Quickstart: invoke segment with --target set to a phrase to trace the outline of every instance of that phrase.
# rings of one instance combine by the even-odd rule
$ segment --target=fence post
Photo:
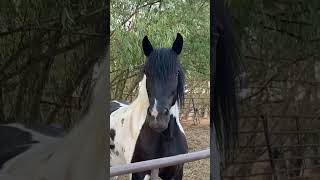
[[[155,169],[151,170],[151,176],[150,180],[157,180],[158,175],[159,171],[158,167],[157,169]]]

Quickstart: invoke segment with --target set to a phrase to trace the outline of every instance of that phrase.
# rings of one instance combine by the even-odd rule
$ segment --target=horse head
[[[172,106],[174,106],[177,101],[180,106],[183,102],[184,84],[184,74],[180,63],[179,56],[182,50],[183,44],[183,37],[178,33],[176,38],[171,48],[158,48],[154,49],[149,41],[147,36],[145,36],[142,43],[143,47],[143,51],[147,58],[144,68],[144,73],[146,77],[146,87],[150,104],[148,108],[146,121],[150,128],[158,132],[164,131],[168,126],[170,118],[170,114],[169,112]]]

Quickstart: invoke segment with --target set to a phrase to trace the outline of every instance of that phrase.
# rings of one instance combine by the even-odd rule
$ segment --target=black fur
[[[160,48],[154,49],[146,36],[143,41],[144,52],[148,58],[144,67],[144,72],[147,78],[147,89],[150,105],[153,106],[154,104],[153,100],[156,99],[160,106],[169,109],[173,106],[175,102],[178,102],[178,106],[183,106],[184,98],[184,89],[185,77],[179,58],[179,54],[181,53],[183,45],[183,39],[179,32],[171,48]],[[150,115],[149,113],[141,130],[136,144],[132,162],[137,162],[187,153],[188,149],[186,138],[184,134],[180,130],[176,122],[176,118],[171,115],[165,116],[164,120],[158,117],[157,122],[164,121],[168,123],[164,131],[158,132],[153,129],[148,122]],[[159,172],[159,176],[163,179],[172,179],[181,180],[183,175],[183,164],[179,164],[179,165],[163,168]],[[142,180],[146,174],[150,174],[150,170],[145,172],[135,173],[131,176],[133,180]]]
[[[1,125],[0,128],[0,167],[2,167],[5,162],[6,162],[17,155],[29,149],[34,143],[38,143],[38,141],[34,141],[30,133],[24,131],[14,127],[6,126]]]
[[[1,125],[0,126],[0,168],[9,160],[22,153],[23,153],[29,149],[33,147],[32,146],[41,142],[34,140],[32,133],[16,127],[12,127],[5,124]],[[41,134],[44,135],[51,137],[63,137],[63,136],[65,132],[62,128],[52,127],[54,126],[33,125],[32,127],[26,127],[25,125],[21,124],[25,128]]]
[[[143,40],[143,44],[142,44],[144,52],[145,55],[147,56],[151,55],[150,54],[153,50],[153,48],[150,42],[151,41],[149,41],[147,36],[145,36]]]
[[[164,131],[160,133],[153,131],[145,122],[141,129],[135,148],[131,163],[132,162],[139,162],[148,160],[153,159],[165,157],[188,153],[188,147],[185,135],[180,131],[175,118],[171,114],[168,128]],[[181,180],[183,176],[183,163],[178,165],[159,169],[159,176],[163,179],[170,179]],[[150,174],[150,171],[144,171],[146,172],[132,173],[132,180],[142,180],[146,174]],[[122,106],[119,104],[114,106],[119,108]],[[122,102],[120,103],[127,104],[129,103],[125,103]],[[113,113],[115,111],[118,109],[114,109]]]
[[[115,111],[116,110],[121,107],[121,104],[117,103],[119,102],[123,104],[129,105],[127,104],[129,103],[121,101],[115,102],[116,101],[111,101],[110,105],[111,109],[111,113]]]
[[[176,39],[173,44],[173,48],[160,48],[152,50],[147,57],[146,63],[144,67],[144,72],[149,80],[150,78],[154,82],[162,83],[164,85],[161,87],[168,87],[168,81],[174,82],[177,78],[177,86],[172,82],[172,89],[176,89],[177,97],[178,102],[180,106],[183,106],[184,98],[184,91],[185,77],[184,72],[180,63],[179,54],[181,53],[183,42],[182,36],[178,32]],[[148,84],[148,79],[147,82],[147,86],[150,87]]]
[[[132,162],[137,162],[159,158],[177,155],[179,154],[183,154],[188,152],[188,148],[186,139],[184,134],[180,131],[175,118],[171,115],[169,126],[166,130],[161,133],[157,133],[148,127],[147,123],[144,124],[140,132],[135,149],[133,157]],[[183,164],[178,165],[159,169],[159,176],[163,179],[182,179],[183,171]],[[131,176],[133,180],[143,179],[146,174],[150,174],[150,171],[144,171],[146,172],[135,173]]]
[[[216,24],[214,31],[218,36],[216,47],[213,51],[216,53],[216,57],[213,57],[213,62],[211,62],[211,102],[210,111],[213,122],[211,124],[211,128],[213,128],[213,123],[215,128],[218,145],[223,160],[227,161],[231,160],[234,152],[234,149],[238,143],[239,117],[237,95],[237,88],[236,84],[239,73],[239,54],[238,45],[236,41],[234,33],[232,31],[230,20],[226,13],[225,5],[223,0],[217,0],[214,8],[215,15],[216,15],[214,20]]]
[[[113,141],[114,141],[114,140],[116,133],[114,129],[110,129],[110,136]]]
[[[154,104],[153,100],[156,99],[159,104],[161,104],[159,109],[164,106],[169,110],[177,100],[179,106],[183,106],[184,96],[184,86],[185,76],[178,56],[181,52],[183,44],[183,37],[178,33],[176,39],[174,42],[172,48],[160,48],[154,49],[146,36],[142,41],[144,53],[148,57],[144,68],[144,72],[147,78],[146,83],[150,106]],[[175,117],[169,114],[164,119],[157,117],[157,121],[167,121],[167,126],[164,130],[160,132],[153,129],[148,122],[149,114],[148,114],[145,122],[141,130],[136,144],[132,162],[137,162],[187,153],[188,149],[186,138],[177,125]],[[181,180],[183,175],[183,164],[159,169],[159,176],[163,179],[170,179]],[[133,180],[142,180],[146,174],[150,174],[150,170],[145,172],[135,173],[131,176]],[[113,106],[119,108],[120,104]]]
[[[183,45],[183,38],[180,33],[177,33],[177,37],[173,44],[172,49],[174,51],[179,55],[181,53]]]

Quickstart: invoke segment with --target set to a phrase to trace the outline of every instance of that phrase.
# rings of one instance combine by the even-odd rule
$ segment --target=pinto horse
[[[106,85],[108,82],[106,74],[104,72],[107,68],[107,63],[105,59],[103,65],[100,66],[98,74],[100,75],[92,94],[91,103],[87,112],[82,118],[79,124],[72,129],[69,133],[65,135],[58,129],[51,131],[55,128],[50,128],[51,134],[46,135],[35,130],[23,126],[19,124],[8,124],[0,126],[0,157],[1,164],[0,175],[0,179],[7,180],[15,179],[18,180],[55,180],[59,179],[78,180],[82,180],[93,179],[102,180],[106,179],[105,172],[106,165],[105,161],[107,156],[105,149],[107,147],[106,138],[106,117],[107,111],[105,108],[108,103],[106,89]],[[57,137],[59,134],[64,137]],[[42,128],[42,132],[46,131]],[[54,133],[56,137],[52,137]]]
[[[163,48],[153,49],[153,48],[147,36],[145,36],[142,43],[144,53],[147,59],[144,69],[144,74],[143,79],[139,85],[139,93],[137,98],[130,104],[113,101],[111,105],[113,111],[110,116],[110,131],[112,135],[110,141],[114,144],[110,144],[111,154],[111,165],[143,161],[158,158],[183,154],[188,152],[188,148],[184,131],[179,121],[179,107],[183,104],[184,92],[184,73],[179,58],[183,45],[183,37],[178,33],[176,38],[171,48]],[[163,179],[182,179],[183,173],[183,164],[160,169],[159,173],[159,177]],[[151,175],[149,170],[144,172],[136,173],[132,174],[132,179],[136,180],[146,178]]]

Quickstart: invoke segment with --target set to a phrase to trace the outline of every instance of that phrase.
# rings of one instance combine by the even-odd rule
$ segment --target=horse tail
[[[216,23],[215,29],[213,32],[214,40],[214,47],[216,44],[216,48],[213,48],[213,60],[211,66],[213,71],[211,71],[211,80],[213,85],[211,89],[211,98],[212,102],[210,114],[213,119],[213,123],[211,123],[211,127],[213,127],[216,132],[216,141],[221,155],[222,161],[229,161],[233,156],[235,146],[238,144],[238,136],[239,120],[236,91],[237,91],[236,81],[239,73],[239,53],[237,43],[234,35],[231,29],[231,25],[226,13],[223,0],[217,0],[215,5]]]

